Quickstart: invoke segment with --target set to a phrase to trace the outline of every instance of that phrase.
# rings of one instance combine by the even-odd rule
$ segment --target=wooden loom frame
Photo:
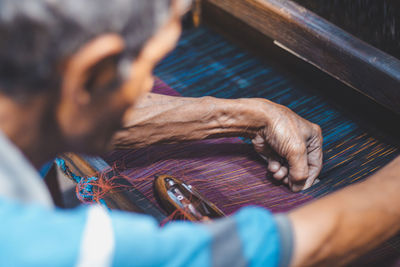
[[[400,115],[400,61],[367,44],[293,2],[284,0],[200,0],[195,10],[202,14],[194,14],[197,18],[201,17],[202,22],[237,40],[243,39],[251,48],[259,51],[275,49],[280,51],[278,57],[284,56],[289,61],[294,60],[295,64],[302,60],[313,65],[346,84],[356,89],[396,113]],[[105,199],[109,208],[140,212],[144,212],[137,204],[143,197],[133,189],[129,192],[122,191],[111,192]],[[85,174],[90,175],[103,171],[93,160],[80,155],[69,155],[70,158],[84,170]],[[284,52],[281,48],[297,56],[300,60]],[[141,203],[141,207],[150,205]],[[271,57],[271,52],[266,54]],[[382,90],[376,89],[382,86]]]
[[[204,22],[220,28],[224,32],[238,36],[250,42],[258,42],[259,50],[262,43],[259,39],[262,35],[273,40],[275,44],[316,67],[367,96],[395,113],[400,114],[400,60],[362,41],[294,2],[287,0],[202,0],[202,17]]]

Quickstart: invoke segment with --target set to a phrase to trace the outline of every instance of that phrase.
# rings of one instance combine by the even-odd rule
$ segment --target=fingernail
[[[297,192],[301,191],[305,188],[305,184],[304,183],[302,184],[293,184],[293,182],[290,186],[290,187],[293,192]]]

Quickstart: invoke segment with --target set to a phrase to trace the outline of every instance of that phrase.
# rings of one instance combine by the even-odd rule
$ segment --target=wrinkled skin
[[[252,140],[255,149],[268,163],[268,170],[273,173],[274,178],[288,185],[295,192],[306,189],[313,185],[322,167],[322,136],[320,127],[302,118],[287,108],[276,104],[274,116],[271,116],[272,120],[267,127],[265,127],[258,131],[256,135]]]

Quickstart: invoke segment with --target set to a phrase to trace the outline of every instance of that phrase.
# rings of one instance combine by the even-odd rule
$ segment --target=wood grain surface
[[[316,66],[327,73],[366,95],[400,115],[400,64],[399,60],[360,40],[294,2],[283,0],[204,0],[202,11],[206,20],[218,21],[221,17],[221,10],[276,41],[276,44],[295,55]],[[237,34],[241,32],[246,36],[246,28],[235,27],[231,28],[226,24],[226,32],[233,31]]]

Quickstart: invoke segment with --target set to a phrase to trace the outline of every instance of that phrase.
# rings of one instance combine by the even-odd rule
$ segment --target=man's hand
[[[274,178],[288,184],[293,191],[298,191],[310,187],[314,182],[321,169],[322,163],[322,139],[320,127],[305,120],[287,108],[264,99],[253,98],[239,99],[220,99],[212,97],[194,98],[176,97],[154,94],[148,94],[133,107],[125,116],[125,128],[116,134],[113,141],[114,147],[121,148],[138,148],[157,143],[170,143],[211,138],[239,136],[251,138],[257,152],[268,161],[268,168],[273,174]]]
[[[268,163],[268,170],[273,173],[273,177],[277,180],[289,185],[292,191],[298,191],[306,189],[313,185],[322,167],[322,136],[320,127],[302,118],[289,109],[283,106],[269,102],[267,107],[269,116],[267,125],[258,131],[252,141],[255,149]]]

